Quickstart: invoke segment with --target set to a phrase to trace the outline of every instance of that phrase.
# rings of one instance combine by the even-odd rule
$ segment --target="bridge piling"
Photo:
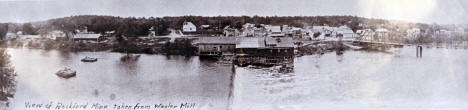
[[[422,55],[423,47],[421,45],[417,45],[419,46],[416,46],[416,56],[420,58],[422,57]]]

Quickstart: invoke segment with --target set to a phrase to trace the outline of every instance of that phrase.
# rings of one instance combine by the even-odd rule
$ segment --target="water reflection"
[[[196,102],[201,107],[207,107],[210,109],[226,109],[228,102],[229,87],[232,67],[224,65],[216,65],[208,61],[199,60],[198,57],[172,56],[152,55],[142,55],[138,61],[132,62],[121,62],[120,57],[124,54],[108,52],[88,52],[64,53],[54,50],[46,51],[30,49],[7,49],[12,56],[12,61],[18,74],[18,82],[17,91],[15,97],[12,101],[12,109],[24,109],[24,102],[29,101],[38,103],[51,101],[69,103],[70,101],[77,102],[96,102],[112,104],[128,103],[132,104],[139,103],[167,103]],[[77,71],[77,76],[68,80],[59,78],[54,73],[64,66],[68,66]],[[100,59],[96,62],[92,63],[81,62],[80,59],[86,56],[91,56]]]

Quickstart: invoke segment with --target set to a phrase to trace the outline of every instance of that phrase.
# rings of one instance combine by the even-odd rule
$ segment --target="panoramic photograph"
[[[0,110],[464,110],[468,108],[468,0],[271,0],[0,0]]]

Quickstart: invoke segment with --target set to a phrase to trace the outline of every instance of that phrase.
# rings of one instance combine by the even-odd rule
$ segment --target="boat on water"
[[[138,55],[129,54],[125,55],[121,57],[121,61],[134,61],[138,60],[141,55]]]
[[[96,62],[97,60],[97,58],[92,58],[87,56],[84,58],[80,60],[83,62]]]
[[[69,78],[76,76],[76,71],[71,69],[67,67],[66,67],[62,69],[57,72],[56,73],[57,76],[68,79]]]

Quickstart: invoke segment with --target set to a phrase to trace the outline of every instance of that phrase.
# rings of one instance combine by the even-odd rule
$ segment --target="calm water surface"
[[[227,107],[230,79],[232,71],[232,66],[218,65],[212,61],[201,61],[196,57],[171,56],[153,55],[142,55],[138,62],[128,63],[124,63],[120,61],[120,57],[124,54],[107,52],[85,52],[71,53],[55,51],[51,51],[24,49],[9,49],[9,52],[12,56],[12,60],[18,75],[18,81],[17,90],[15,97],[12,101],[12,108],[15,110],[24,109],[25,102],[38,103],[46,103],[50,101],[66,103],[103,103],[111,105],[115,104],[132,105],[137,103],[148,104],[171,103],[175,105],[187,102],[193,102],[197,104],[197,107],[207,107],[213,109],[224,109]],[[54,73],[65,66],[67,66],[77,71],[77,76],[69,79],[58,78]],[[99,60],[93,63],[87,63],[79,61],[86,56],[97,57]]]
[[[127,103],[134,104],[139,102],[144,104],[194,102],[198,104],[196,109],[207,109],[218,110],[223,109],[244,110],[248,109],[253,110],[263,109],[267,110],[322,109],[347,110],[377,110],[381,109],[390,110],[408,109],[412,110],[447,109],[463,109],[468,108],[468,50],[460,49],[424,48],[423,58],[416,58],[415,47],[407,47],[386,52],[347,51],[341,56],[331,53],[320,55],[303,56],[295,59],[295,66],[294,73],[283,74],[269,73],[262,69],[256,69],[248,67],[235,67],[218,64],[213,61],[201,60],[197,57],[150,55],[142,55],[138,62],[124,63],[119,60],[122,54],[109,52],[87,52],[69,53],[65,52],[23,49],[9,49],[13,63],[18,74],[18,82],[17,91],[11,105],[13,109],[24,109],[24,102],[35,102],[40,103],[52,101],[69,102],[95,102],[113,104]],[[77,71],[77,77],[66,79],[58,78],[54,73],[64,66],[68,66]],[[100,61],[93,63],[84,63],[79,60],[86,56],[98,57]]]
[[[463,110],[468,108],[468,50],[460,49],[424,48],[422,58],[416,58],[415,47],[406,47],[400,49],[391,51],[387,53],[379,52],[355,51],[346,51],[341,57],[333,53],[328,53],[320,56],[316,55],[299,57],[295,59],[295,72],[290,74],[277,74],[265,73],[260,69],[240,68],[236,68],[235,83],[231,109],[272,110],[304,110],[308,109],[327,110],[442,110]]]

